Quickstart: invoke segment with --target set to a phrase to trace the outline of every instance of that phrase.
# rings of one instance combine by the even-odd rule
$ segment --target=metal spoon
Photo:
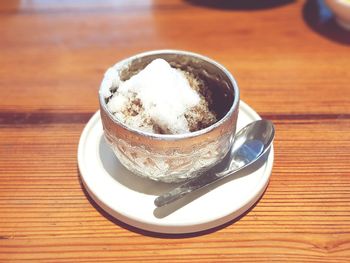
[[[267,120],[259,120],[249,124],[243,128],[236,134],[234,143],[231,148],[229,155],[229,161],[225,168],[221,172],[215,173],[204,173],[190,180],[168,192],[156,198],[154,204],[158,207],[164,206],[177,200],[194,191],[234,174],[259,160],[269,149],[274,137],[275,131],[272,122]]]

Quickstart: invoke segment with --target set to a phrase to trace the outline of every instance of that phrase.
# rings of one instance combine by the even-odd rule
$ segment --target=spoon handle
[[[216,173],[208,174],[204,173],[175,188],[169,192],[166,193],[160,196],[155,199],[154,203],[157,207],[161,207],[168,204],[173,202],[181,198],[187,194],[212,183],[216,181],[225,177],[227,173]],[[232,173],[231,171],[230,174]]]

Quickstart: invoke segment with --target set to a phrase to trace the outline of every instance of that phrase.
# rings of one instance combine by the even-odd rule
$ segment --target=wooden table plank
[[[0,262],[253,262],[349,262],[350,254],[350,71],[350,46],[331,39],[310,28],[303,16],[305,5],[316,1],[288,1],[283,5],[271,8],[249,9],[228,4],[231,8],[210,7],[210,1],[182,0],[156,1],[108,1],[29,0],[25,1],[1,1],[0,6],[0,214]],[[137,230],[114,219],[99,208],[86,193],[80,181],[77,163],[77,148],[80,135],[87,121],[98,108],[97,92],[104,70],[119,60],[142,51],[162,48],[186,49],[209,56],[226,66],[235,76],[241,89],[241,98],[261,114],[275,123],[276,129],[274,168],[268,188],[259,202],[241,218],[216,229],[196,234],[180,235],[164,235]],[[333,27],[336,32],[348,33]]]

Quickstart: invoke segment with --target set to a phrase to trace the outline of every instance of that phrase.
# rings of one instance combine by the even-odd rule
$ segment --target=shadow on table
[[[104,217],[111,222],[129,231],[146,236],[157,238],[170,239],[175,239],[190,238],[210,234],[225,228],[233,224],[238,221],[251,211],[256,205],[260,200],[264,194],[264,192],[261,196],[248,210],[238,217],[219,226],[206,230],[196,232],[192,233],[178,234],[167,234],[154,232],[141,229],[127,224],[115,218],[108,213],[104,210],[94,201],[85,188],[80,176],[79,167],[77,170],[79,177],[79,183],[82,190],[84,194],[92,206]]]
[[[328,9],[323,0],[307,0],[303,8],[303,16],[304,20],[309,27],[314,31],[326,38],[334,41],[339,43],[349,45],[350,43],[350,32],[340,27],[336,22],[332,12]]]
[[[289,4],[295,2],[295,0],[240,0],[186,0],[184,1],[192,5],[218,9],[244,10],[255,10],[272,8],[281,6],[282,5]]]

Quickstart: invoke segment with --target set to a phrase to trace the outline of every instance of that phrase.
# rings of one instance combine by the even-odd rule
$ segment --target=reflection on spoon
[[[156,198],[154,202],[157,207],[163,206],[173,202],[198,189],[202,188],[217,181],[232,175],[254,163],[268,151],[273,140],[275,132],[272,122],[267,120],[259,120],[249,124],[243,128],[236,134],[234,143],[229,154],[229,161],[226,167],[221,172],[215,173],[204,173],[194,178],[166,193]]]

